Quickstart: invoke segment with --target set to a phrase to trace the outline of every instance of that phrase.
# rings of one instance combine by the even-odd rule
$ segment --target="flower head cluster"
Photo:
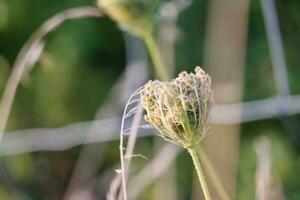
[[[141,102],[146,111],[145,120],[149,122],[159,130],[161,136],[165,139],[185,148],[191,147],[200,142],[200,141],[206,134],[208,130],[208,125],[210,118],[210,113],[213,103],[213,93],[211,89],[211,82],[210,77],[206,74],[204,70],[197,66],[194,73],[181,72],[178,77],[170,82],[149,81],[141,92]]]
[[[140,36],[144,36],[145,34],[149,34],[152,30],[153,23],[153,19],[157,5],[151,0],[98,0],[98,6],[103,9],[106,13],[122,27],[131,33]]]

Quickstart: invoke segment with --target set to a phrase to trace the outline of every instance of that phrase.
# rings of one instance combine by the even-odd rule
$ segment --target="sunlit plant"
[[[211,199],[199,160],[197,154],[197,147],[201,141],[208,133],[210,117],[210,111],[213,105],[213,93],[211,89],[211,81],[209,77],[201,67],[196,67],[195,73],[181,72],[176,79],[169,82],[170,78],[170,74],[168,74],[153,36],[155,28],[155,15],[159,0],[98,0],[98,6],[120,26],[124,30],[142,39],[145,43],[149,51],[153,64],[157,78],[164,81],[149,81],[140,92],[141,102],[146,111],[145,120],[152,124],[159,132],[159,135],[164,139],[188,150],[193,160],[204,195],[207,200]],[[123,182],[123,192],[126,193],[125,179]],[[121,165],[122,163],[122,153],[121,151]]]
[[[178,77],[170,82],[153,81],[149,81],[141,92],[141,102],[146,111],[145,120],[152,124],[159,132],[159,135],[168,141],[176,144],[188,150],[192,158],[206,199],[211,199],[200,163],[197,154],[197,146],[203,138],[207,135],[208,131],[210,117],[210,113],[213,103],[213,92],[211,89],[211,81],[209,77],[201,67],[196,67],[195,73],[181,72]]]

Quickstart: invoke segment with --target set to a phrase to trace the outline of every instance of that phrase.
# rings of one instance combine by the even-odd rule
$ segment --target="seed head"
[[[170,82],[153,81],[149,81],[141,92],[141,102],[146,111],[145,120],[152,124],[157,129],[163,138],[185,148],[191,147],[200,142],[207,133],[208,129],[208,125],[210,118],[210,113],[213,103],[213,93],[211,89],[211,82],[210,77],[206,74],[204,70],[197,66],[194,73],[181,72],[178,77]]]

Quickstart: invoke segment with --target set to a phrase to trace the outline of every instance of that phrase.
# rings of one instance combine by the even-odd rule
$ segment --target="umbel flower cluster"
[[[211,89],[211,80],[204,70],[197,66],[194,73],[181,72],[178,77],[170,82],[150,81],[146,84],[141,92],[141,102],[146,111],[145,120],[152,124],[159,132],[163,138],[185,148],[189,148],[194,146],[199,143],[208,132],[208,126],[210,118],[210,113],[213,103],[213,92]]]

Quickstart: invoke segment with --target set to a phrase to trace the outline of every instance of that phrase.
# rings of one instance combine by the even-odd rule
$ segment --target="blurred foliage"
[[[36,127],[58,127],[74,122],[92,120],[98,108],[104,100],[113,84],[117,80],[124,69],[125,63],[125,56],[124,43],[121,32],[113,22],[107,18],[95,19],[88,18],[66,22],[46,38],[46,48],[32,73],[24,79],[18,90],[9,122],[9,130]],[[295,134],[299,135],[299,116],[288,118],[283,118],[243,124],[241,138],[240,159],[238,171],[238,192],[237,196],[239,200],[254,199],[255,184],[256,155],[253,149],[253,143],[258,135],[266,135],[270,138],[272,143],[273,174],[281,180],[285,195],[292,200],[300,199],[300,178],[299,174],[300,166],[299,148],[293,139]],[[18,197],[22,199],[60,199],[65,190],[81,147],[77,147],[63,152],[40,152],[0,158],[0,199],[14,199]],[[15,0],[0,0],[0,90],[2,95],[4,84],[18,52],[24,43],[36,28],[54,14],[67,8],[83,5],[93,5],[97,2],[90,0],[75,0],[71,1],[63,0],[29,0],[25,1]],[[259,0],[251,1],[249,21],[248,44],[244,88],[244,101],[261,99],[275,95],[274,82],[271,73],[272,69]],[[182,12],[178,21],[180,36],[176,46],[176,71],[190,70],[196,65],[202,64],[203,47],[208,5],[208,0],[194,0],[192,5]],[[300,2],[296,0],[277,0],[278,9],[288,67],[291,90],[293,94],[300,94],[300,48]],[[178,179],[178,191],[179,199],[192,199],[191,180],[194,174],[191,170],[192,164],[188,155],[181,153],[177,159]],[[106,144],[110,148],[105,153],[105,162],[99,171],[99,174],[115,165],[119,161],[118,142],[110,142]],[[139,140],[136,151],[148,157],[152,157],[153,140],[148,138]],[[143,166],[148,162],[144,160],[137,160],[137,166]],[[146,200],[151,194],[151,189],[144,195]]]

